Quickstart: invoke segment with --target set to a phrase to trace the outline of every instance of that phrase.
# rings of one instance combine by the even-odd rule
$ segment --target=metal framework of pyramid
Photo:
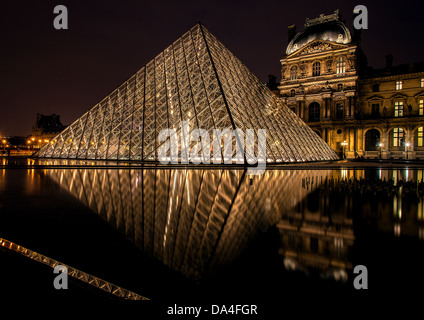
[[[244,130],[253,129],[266,129],[266,161],[270,163],[283,162],[334,160],[338,158],[334,151],[257,78],[220,42],[200,23],[193,27],[119,87],[64,130],[36,153],[35,157],[46,158],[144,161],[158,161],[158,149],[163,143],[157,137],[163,129],[174,128],[180,137],[184,131],[181,127],[181,122],[187,121],[190,130],[198,128],[207,130],[212,138],[214,129]],[[254,158],[254,154],[248,155],[247,149],[243,159]],[[179,138],[178,157],[181,158],[181,143]],[[199,143],[191,140],[190,148]],[[200,147],[210,149],[210,145]],[[234,139],[230,143],[235,144]]]

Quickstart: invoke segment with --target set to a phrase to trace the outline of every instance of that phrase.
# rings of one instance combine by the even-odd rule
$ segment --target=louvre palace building
[[[303,30],[296,33],[296,25],[288,26],[289,41],[285,54],[281,60],[281,83],[275,91],[292,111],[300,117],[342,157],[350,159],[362,157],[373,159],[424,159],[423,131],[424,123],[424,63],[414,63],[395,66],[391,55],[386,55],[386,68],[374,69],[367,66],[367,60],[360,46],[360,32],[356,29],[352,34],[348,29],[336,10],[333,14],[320,16],[314,19],[306,19]]]

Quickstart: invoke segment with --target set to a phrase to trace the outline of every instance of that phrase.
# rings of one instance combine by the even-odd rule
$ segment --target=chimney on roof
[[[296,33],[296,25],[294,24],[288,26],[288,42],[289,44],[294,37],[295,37]]]
[[[386,60],[386,67],[387,69],[391,69],[393,65],[393,55],[389,54],[385,56]]]

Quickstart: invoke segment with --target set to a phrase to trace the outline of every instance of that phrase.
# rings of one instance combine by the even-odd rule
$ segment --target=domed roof
[[[351,42],[351,35],[347,27],[342,22],[337,20],[330,21],[311,25],[306,27],[305,30],[297,34],[292,40],[287,47],[286,54],[290,54],[295,52],[305,46],[309,43],[318,39],[338,43],[346,44]]]

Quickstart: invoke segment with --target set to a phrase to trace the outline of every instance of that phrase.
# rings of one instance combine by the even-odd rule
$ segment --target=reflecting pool
[[[71,166],[4,166],[0,168],[0,237],[8,240],[161,303],[178,301],[203,303],[209,301],[252,303],[267,305],[265,312],[281,312],[283,307],[301,302],[356,301],[362,303],[371,297],[411,292],[423,284],[424,263],[420,257],[424,252],[424,195],[423,170],[402,168],[334,169],[267,170],[263,175],[250,176],[242,169],[186,168]],[[369,273],[369,290],[364,294],[354,288],[354,268],[357,264],[367,266]],[[81,294],[108,300],[104,295],[81,286],[73,295]],[[54,290],[40,288],[39,295],[58,295]],[[23,293],[27,288],[22,283],[20,288],[8,288]],[[7,253],[0,251],[1,255],[7,260]],[[49,278],[46,288],[52,285]]]

